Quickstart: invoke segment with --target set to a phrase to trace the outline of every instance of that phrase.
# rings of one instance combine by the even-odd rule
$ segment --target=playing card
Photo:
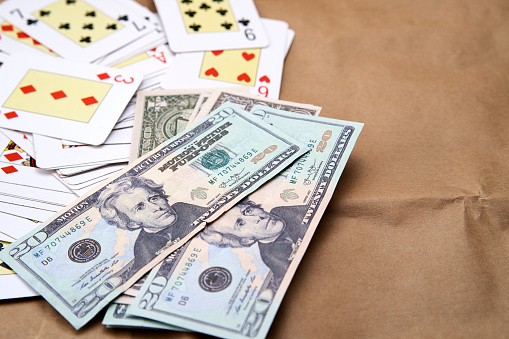
[[[288,29],[287,36],[286,46],[285,51],[285,58],[286,58],[288,54],[292,44],[295,37],[295,31],[291,29]]]
[[[143,74],[145,79],[150,77],[151,75],[164,72],[171,63],[174,58],[174,54],[170,50],[167,44],[158,46],[111,66],[112,67],[124,70],[137,72]]]
[[[54,211],[44,209],[27,207],[22,205],[6,202],[0,201],[0,212],[6,213],[23,218],[34,220],[46,220],[52,216],[56,212]]]
[[[112,130],[112,131],[102,145],[128,144],[131,143],[133,131],[133,127],[127,127],[125,128]],[[62,145],[66,146],[87,145],[80,143],[69,140],[62,140]]]
[[[22,30],[61,56],[67,59],[79,60],[85,62],[91,62],[109,53],[155,29],[154,25],[148,23],[143,19],[117,2],[94,0],[41,0],[37,1],[25,0],[4,2],[0,7],[0,15],[17,26]]]
[[[5,202],[14,201],[9,198],[29,200],[55,206],[59,206],[59,209],[66,206],[77,198],[71,191],[67,192],[60,192],[37,187],[33,187],[4,182],[0,182],[0,195],[4,196],[0,200]],[[21,203],[21,205],[30,206],[26,204]]]
[[[177,54],[161,82],[161,87],[169,89],[188,88],[221,87],[229,86],[233,84],[241,86],[249,86],[251,94],[256,94],[266,97],[277,99],[279,96],[286,45],[288,26],[286,22],[268,19],[262,19],[271,40],[271,45],[265,48],[221,50]]]
[[[128,160],[130,149],[130,144],[100,145],[102,146],[87,146],[63,147],[62,140],[34,134],[34,143],[37,162],[38,167],[46,169],[52,169],[68,167],[75,167],[78,165],[92,164],[101,165],[112,163],[124,162]]]
[[[110,165],[88,171],[70,176],[63,176],[61,177],[67,184],[72,185],[77,185],[82,184],[101,177],[105,177],[110,176],[114,173],[124,168],[128,164],[126,163]]]
[[[0,78],[2,82],[0,89],[0,127],[29,132],[96,145],[101,144],[106,138],[143,79],[140,74],[107,67],[79,63],[47,57],[36,57],[26,54],[17,54],[6,61],[0,69]]]
[[[9,59],[9,55],[4,52],[1,49],[0,52],[0,68],[4,62],[8,59]]]
[[[8,242],[12,242],[16,240],[16,239],[11,237],[4,233],[0,231],[0,241]]]
[[[131,127],[133,127],[134,119],[134,117],[130,117],[130,118],[125,119],[119,122],[114,126],[113,130],[117,129],[121,129]]]
[[[135,1],[125,1],[121,0],[119,2],[127,7],[132,11],[140,15],[149,23],[155,25],[155,30],[139,38],[99,59],[93,62],[101,65],[110,66],[127,59],[139,53],[167,43],[166,35],[165,35],[158,15],[152,12],[142,5]]]
[[[0,19],[0,49],[10,54],[20,52],[37,54],[40,53],[57,57],[58,55],[35,39],[7,21]]]
[[[27,297],[40,295],[34,290],[15,273],[11,268],[1,261],[0,262],[0,300],[15,298]],[[12,241],[0,241],[0,251],[6,248]]]
[[[3,133],[0,133],[0,147],[2,147],[0,154],[0,164],[5,163],[11,164],[22,165],[30,167],[36,167],[35,160],[32,156],[7,137],[7,135]]]
[[[66,206],[58,205],[44,201],[41,201],[33,199],[27,199],[23,197],[19,197],[15,196],[2,192],[0,192],[0,202],[5,203],[11,204],[23,207],[39,209],[46,211],[50,211],[54,213]],[[4,185],[0,185],[0,189],[4,189]],[[75,200],[77,196],[73,195],[73,200]]]
[[[17,239],[30,231],[38,225],[41,221],[28,219],[25,217],[19,217],[11,214],[0,212],[0,223],[1,227],[0,231],[5,234],[15,239]]]
[[[35,153],[33,143],[33,135],[30,133],[26,133],[13,130],[6,129],[4,128],[0,128],[0,132],[3,136],[0,135],[0,145],[3,145],[4,136],[18,146],[25,152],[30,156],[35,159]]]
[[[269,39],[261,22],[253,0],[154,0],[165,30],[171,50],[176,53],[181,52],[202,51],[266,47],[269,43]],[[271,45],[274,42],[270,38]]]
[[[39,293],[33,289],[22,279],[16,274],[12,274],[8,275],[0,275],[0,300],[18,298],[28,297],[39,296]]]
[[[115,164],[108,164],[99,166],[95,165],[88,165],[73,167],[69,167],[63,168],[56,170],[56,171],[61,178],[62,179],[68,176],[72,176],[82,174],[91,171],[98,170],[105,167],[116,166],[121,166],[123,167],[127,165],[127,161]]]

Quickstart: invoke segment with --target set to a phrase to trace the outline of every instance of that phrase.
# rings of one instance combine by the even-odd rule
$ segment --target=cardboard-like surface
[[[509,329],[509,10],[507,0],[431,0],[427,1],[321,0],[255,0],[261,17],[285,20],[297,34],[285,64],[281,99],[323,106],[322,116],[361,122],[365,125],[331,202],[286,295],[269,334],[269,338],[442,337],[480,338],[508,337]],[[102,315],[77,332],[44,300],[36,299],[0,302],[4,337],[47,338],[200,338],[199,334],[154,331],[107,329],[101,325]]]

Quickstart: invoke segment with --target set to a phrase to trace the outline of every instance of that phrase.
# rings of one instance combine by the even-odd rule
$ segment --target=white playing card
[[[72,192],[60,192],[37,187],[33,187],[5,182],[0,182],[0,194],[6,197],[1,201],[10,201],[9,197],[20,199],[31,200],[47,204],[51,204],[56,206],[65,207],[77,198]]]
[[[104,142],[103,145],[127,144],[128,144],[132,141],[133,127],[126,127],[128,128],[116,129],[112,130],[108,137]],[[69,140],[62,140],[62,144],[67,146],[82,145],[87,145],[85,144],[79,143]]]
[[[173,52],[184,52],[266,47],[269,43],[269,39],[261,22],[256,8],[252,0],[223,0],[219,1],[213,0],[155,0],[156,7],[163,23],[170,47]],[[270,38],[270,44],[274,43]]]
[[[147,21],[155,26],[155,30],[137,39],[107,55],[95,61],[99,64],[107,66],[110,66],[127,59],[143,51],[149,50],[160,45],[167,43],[166,35],[165,35],[158,15],[149,10],[135,1],[123,1],[118,1],[127,7],[132,11],[140,15]]]
[[[37,164],[41,168],[48,169],[52,169],[68,167],[74,167],[87,164],[91,165],[96,164],[102,164],[124,162],[129,158],[130,144],[103,145],[99,146],[83,146],[67,148],[63,148],[61,140],[34,134],[34,142]]]
[[[105,166],[82,173],[61,178],[69,185],[77,185],[82,184],[101,177],[105,177],[110,176],[114,173],[123,169],[126,167],[127,163],[121,163],[123,164],[118,164]]]
[[[4,62],[9,58],[9,55],[4,52],[5,51],[0,50],[0,68]]]
[[[93,165],[85,166],[69,167],[63,168],[56,170],[56,171],[63,180],[63,177],[72,176],[76,175],[83,174],[90,171],[98,170],[104,167],[116,166],[120,166],[124,167],[127,165],[127,161],[120,163],[115,164],[99,165],[101,166]]]
[[[52,216],[56,212],[50,211],[44,209],[34,208],[24,206],[0,201],[0,212],[6,213],[23,218],[34,220],[46,220]]]
[[[119,68],[126,71],[134,71],[143,74],[145,79],[150,77],[156,74],[164,72],[169,66],[174,58],[174,54],[170,50],[167,44],[166,44],[149,49],[151,50],[140,53],[128,59],[112,65],[110,67]]]
[[[29,132],[96,145],[101,144],[106,138],[143,79],[140,74],[106,67],[73,62],[47,57],[36,57],[26,54],[17,54],[6,61],[0,69],[0,78],[2,82],[0,89],[0,127]]]
[[[41,221],[35,220],[31,220],[23,217],[19,217],[11,214],[0,212],[0,223],[1,227],[0,232],[4,233],[13,238],[17,239],[30,231],[36,227]]]
[[[30,53],[36,55],[40,54],[45,55],[58,56],[58,55],[35,39],[7,21],[0,18],[0,50],[10,54],[22,52],[25,53]]]
[[[271,98],[278,99],[280,90],[288,30],[288,24],[282,21],[267,19],[261,19],[269,34],[271,46],[260,49],[249,49],[221,50],[202,52],[185,53],[177,54],[160,84],[163,88],[172,89],[185,88],[222,87],[235,85],[244,86],[249,86],[251,94],[255,94]]]
[[[285,58],[286,58],[288,54],[292,44],[295,37],[295,31],[291,29],[288,29],[286,45],[285,54]]]
[[[21,185],[40,189],[51,190],[67,194],[69,193],[69,189],[49,172],[39,168],[23,166],[24,165],[16,165],[4,163],[0,163],[0,182]]]
[[[4,194],[3,192],[0,192],[0,202],[5,203],[11,204],[23,207],[39,209],[46,211],[50,211],[54,213],[66,206],[55,205],[51,203],[43,202],[31,199],[27,199]]]
[[[131,127],[133,127],[134,119],[134,117],[130,117],[130,118],[125,119],[119,122],[114,126],[113,130],[117,129],[121,129]]]
[[[13,242],[17,239],[11,237],[8,235],[0,231],[0,241],[9,242]]]
[[[8,275],[0,275],[0,300],[29,297],[39,296],[39,293],[32,288],[22,279],[16,274],[12,274]]]
[[[91,62],[154,30],[155,26],[117,2],[94,0],[20,0],[6,2],[0,5],[0,15],[43,44],[64,58],[86,62]]]

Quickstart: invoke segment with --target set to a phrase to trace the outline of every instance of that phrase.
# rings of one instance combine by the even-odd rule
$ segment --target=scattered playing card
[[[168,71],[161,82],[161,87],[169,89],[214,87],[224,87],[232,84],[249,86],[251,94],[256,94],[266,97],[277,99],[279,96],[284,59],[286,55],[286,43],[288,32],[288,24],[282,21],[267,19],[261,19],[268,32],[272,43],[269,47],[263,48],[224,50],[218,50],[202,52],[184,53],[177,54]]]
[[[102,165],[127,161],[129,157],[130,148],[130,144],[120,144],[93,146],[86,146],[64,147],[62,140],[45,136],[34,134],[34,143],[37,162],[38,167],[46,169],[60,169],[66,167],[75,167],[79,165],[91,165],[93,164]]]
[[[17,54],[6,61],[0,69],[0,78],[2,82],[0,89],[0,127],[29,132],[96,145],[100,144],[105,140],[143,79],[140,74],[106,67],[79,63],[47,57],[34,58],[27,54]]]
[[[42,53],[47,55],[58,56],[58,55],[35,39],[29,35],[7,21],[0,21],[0,49],[10,54],[22,52],[27,53],[32,53],[37,54]]]
[[[140,37],[154,30],[155,26],[116,2],[95,0],[41,0],[37,1],[25,0],[9,1],[0,5],[0,15],[43,44],[65,58],[87,62],[91,62]]]
[[[181,52],[233,49],[246,48],[258,48],[268,46],[269,40],[266,34],[253,1],[248,0],[154,0],[162,21],[171,50],[176,53]]]

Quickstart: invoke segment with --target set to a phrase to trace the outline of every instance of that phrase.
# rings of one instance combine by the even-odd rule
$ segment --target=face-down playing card
[[[18,54],[6,61],[0,69],[0,77],[3,81],[0,91],[0,127],[29,132],[96,145],[101,144],[106,138],[141,82],[142,78],[141,74],[111,68],[79,63],[47,57],[34,58],[26,54]]]
[[[65,58],[90,62],[99,58],[155,29],[154,25],[148,22],[117,2],[94,0],[42,0],[38,1],[23,0],[14,2],[6,2],[0,6],[0,14],[28,34],[57,53]]]
[[[182,88],[223,87],[231,84],[249,86],[251,94],[256,94],[277,99],[279,95],[284,59],[286,52],[286,41],[288,33],[288,24],[282,21],[266,19],[262,19],[263,24],[269,33],[271,45],[265,48],[221,50],[177,54],[161,83],[162,87],[170,89]]]
[[[255,6],[252,0],[155,0],[159,15],[160,14],[170,47],[173,52],[183,52],[243,48],[255,48],[264,47],[269,44],[269,40],[262,25]]]

